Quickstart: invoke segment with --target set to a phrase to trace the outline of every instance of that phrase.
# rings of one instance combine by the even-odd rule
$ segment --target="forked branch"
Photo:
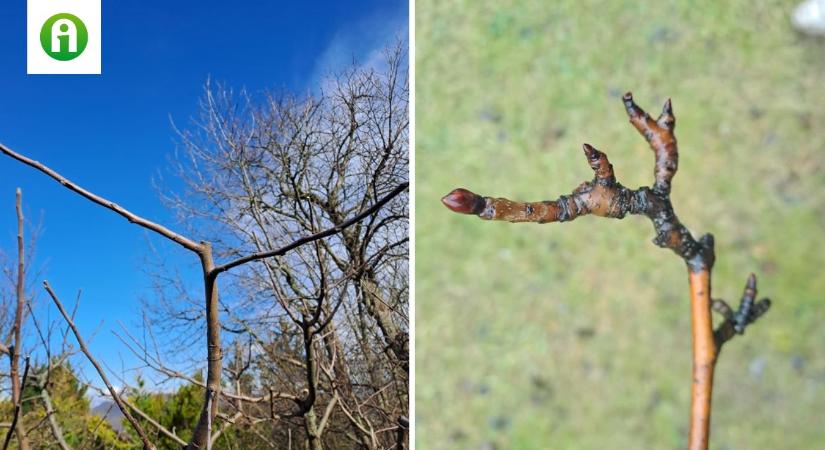
[[[622,219],[628,214],[645,215],[652,221],[656,234],[653,242],[660,247],[668,248],[697,268],[713,266],[712,236],[706,234],[698,243],[675,214],[669,197],[671,182],[678,165],[678,153],[674,134],[675,121],[670,101],[666,102],[661,116],[655,122],[634,103],[630,94],[626,94],[624,100],[631,122],[650,143],[656,158],[655,183],[653,188],[641,187],[635,190],[628,189],[616,180],[613,168],[605,154],[588,144],[583,145],[585,156],[594,173],[594,179],[581,184],[568,195],[563,195],[554,201],[518,202],[504,198],[482,197],[468,190],[460,188],[453,191],[442,199],[443,203],[453,211],[466,214],[474,214],[485,220],[503,220],[513,222],[535,222],[539,223],[571,221],[581,216],[591,214],[604,217]]]
[[[682,258],[688,266],[691,298],[693,344],[693,375],[689,450],[707,450],[708,444],[713,372],[721,345],[736,334],[742,334],[745,328],[768,310],[771,301],[764,299],[756,303],[756,277],[750,274],[740,306],[736,312],[721,300],[711,300],[710,274],[715,260],[713,235],[706,234],[697,240],[676,216],[670,198],[672,183],[678,168],[678,147],[674,132],[675,120],[671,101],[667,100],[659,117],[655,120],[634,102],[631,94],[627,92],[622,99],[631,123],[647,141],[654,153],[655,161],[653,187],[640,187],[634,190],[625,187],[617,181],[613,168],[605,154],[588,144],[583,145],[585,157],[594,173],[594,178],[581,184],[569,194],[550,201],[520,202],[507,199],[481,196],[463,188],[455,189],[442,199],[445,206],[457,213],[476,215],[482,219],[542,223],[571,221],[581,216],[591,214],[603,217],[620,219],[629,214],[644,215],[651,220],[655,231],[654,244],[671,250]],[[714,330],[712,325],[711,306],[725,317],[723,323]]]

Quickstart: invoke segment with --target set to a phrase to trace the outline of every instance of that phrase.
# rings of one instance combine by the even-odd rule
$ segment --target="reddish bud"
[[[484,198],[468,190],[461,188],[459,188],[454,190],[442,198],[442,202],[446,207],[455,212],[463,214],[473,214],[477,215],[484,211],[486,204]]]

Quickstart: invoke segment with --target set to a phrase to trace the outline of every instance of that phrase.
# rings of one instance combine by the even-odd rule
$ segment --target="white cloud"
[[[355,64],[361,67],[381,68],[385,60],[384,50],[387,46],[391,46],[399,39],[406,42],[408,38],[408,17],[406,12],[395,11],[391,12],[383,11],[369,15],[356,22],[350,23],[336,31],[333,37],[316,61],[311,77],[309,78],[310,88],[315,88],[329,75],[340,71]]]

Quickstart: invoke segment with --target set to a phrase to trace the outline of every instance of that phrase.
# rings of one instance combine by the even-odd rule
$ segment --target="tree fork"
[[[691,306],[693,349],[693,377],[691,401],[691,413],[688,450],[708,450],[714,368],[722,345],[736,334],[743,334],[746,326],[752,323],[770,308],[770,299],[756,301],[756,278],[753,274],[749,276],[739,308],[735,312],[722,300],[711,298],[711,273],[715,258],[713,235],[706,234],[697,241],[675,214],[670,198],[672,182],[678,168],[678,147],[674,132],[675,118],[670,98],[665,102],[661,115],[655,120],[634,102],[630,92],[623,96],[624,106],[631,123],[648,142],[655,155],[653,187],[641,187],[635,190],[628,189],[617,182],[613,168],[605,154],[588,144],[583,145],[585,156],[594,174],[593,180],[582,183],[568,195],[562,195],[557,200],[534,202],[518,202],[507,199],[481,196],[462,188],[455,189],[442,199],[443,204],[453,212],[475,215],[485,220],[544,223],[570,221],[587,214],[619,219],[628,214],[644,215],[652,221],[655,232],[653,243],[660,247],[670,249],[684,260],[688,269]],[[712,309],[720,313],[725,320],[714,330],[711,313]]]

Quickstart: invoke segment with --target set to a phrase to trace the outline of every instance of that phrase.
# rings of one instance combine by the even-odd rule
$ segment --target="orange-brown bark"
[[[688,450],[704,450],[708,449],[713,377],[717,353],[712,325],[710,291],[710,270],[689,271],[689,280],[692,316],[693,356],[693,382],[691,392],[691,412],[688,445]]]
[[[655,168],[654,172],[655,178],[654,189],[667,193],[670,192],[672,179],[675,175],[678,168],[678,153],[677,142],[673,131],[675,127],[675,119],[670,98],[666,101],[662,113],[658,119],[654,120],[633,102],[632,96],[628,93],[623,98],[626,110],[630,118],[630,122],[649,143],[655,154]]]

